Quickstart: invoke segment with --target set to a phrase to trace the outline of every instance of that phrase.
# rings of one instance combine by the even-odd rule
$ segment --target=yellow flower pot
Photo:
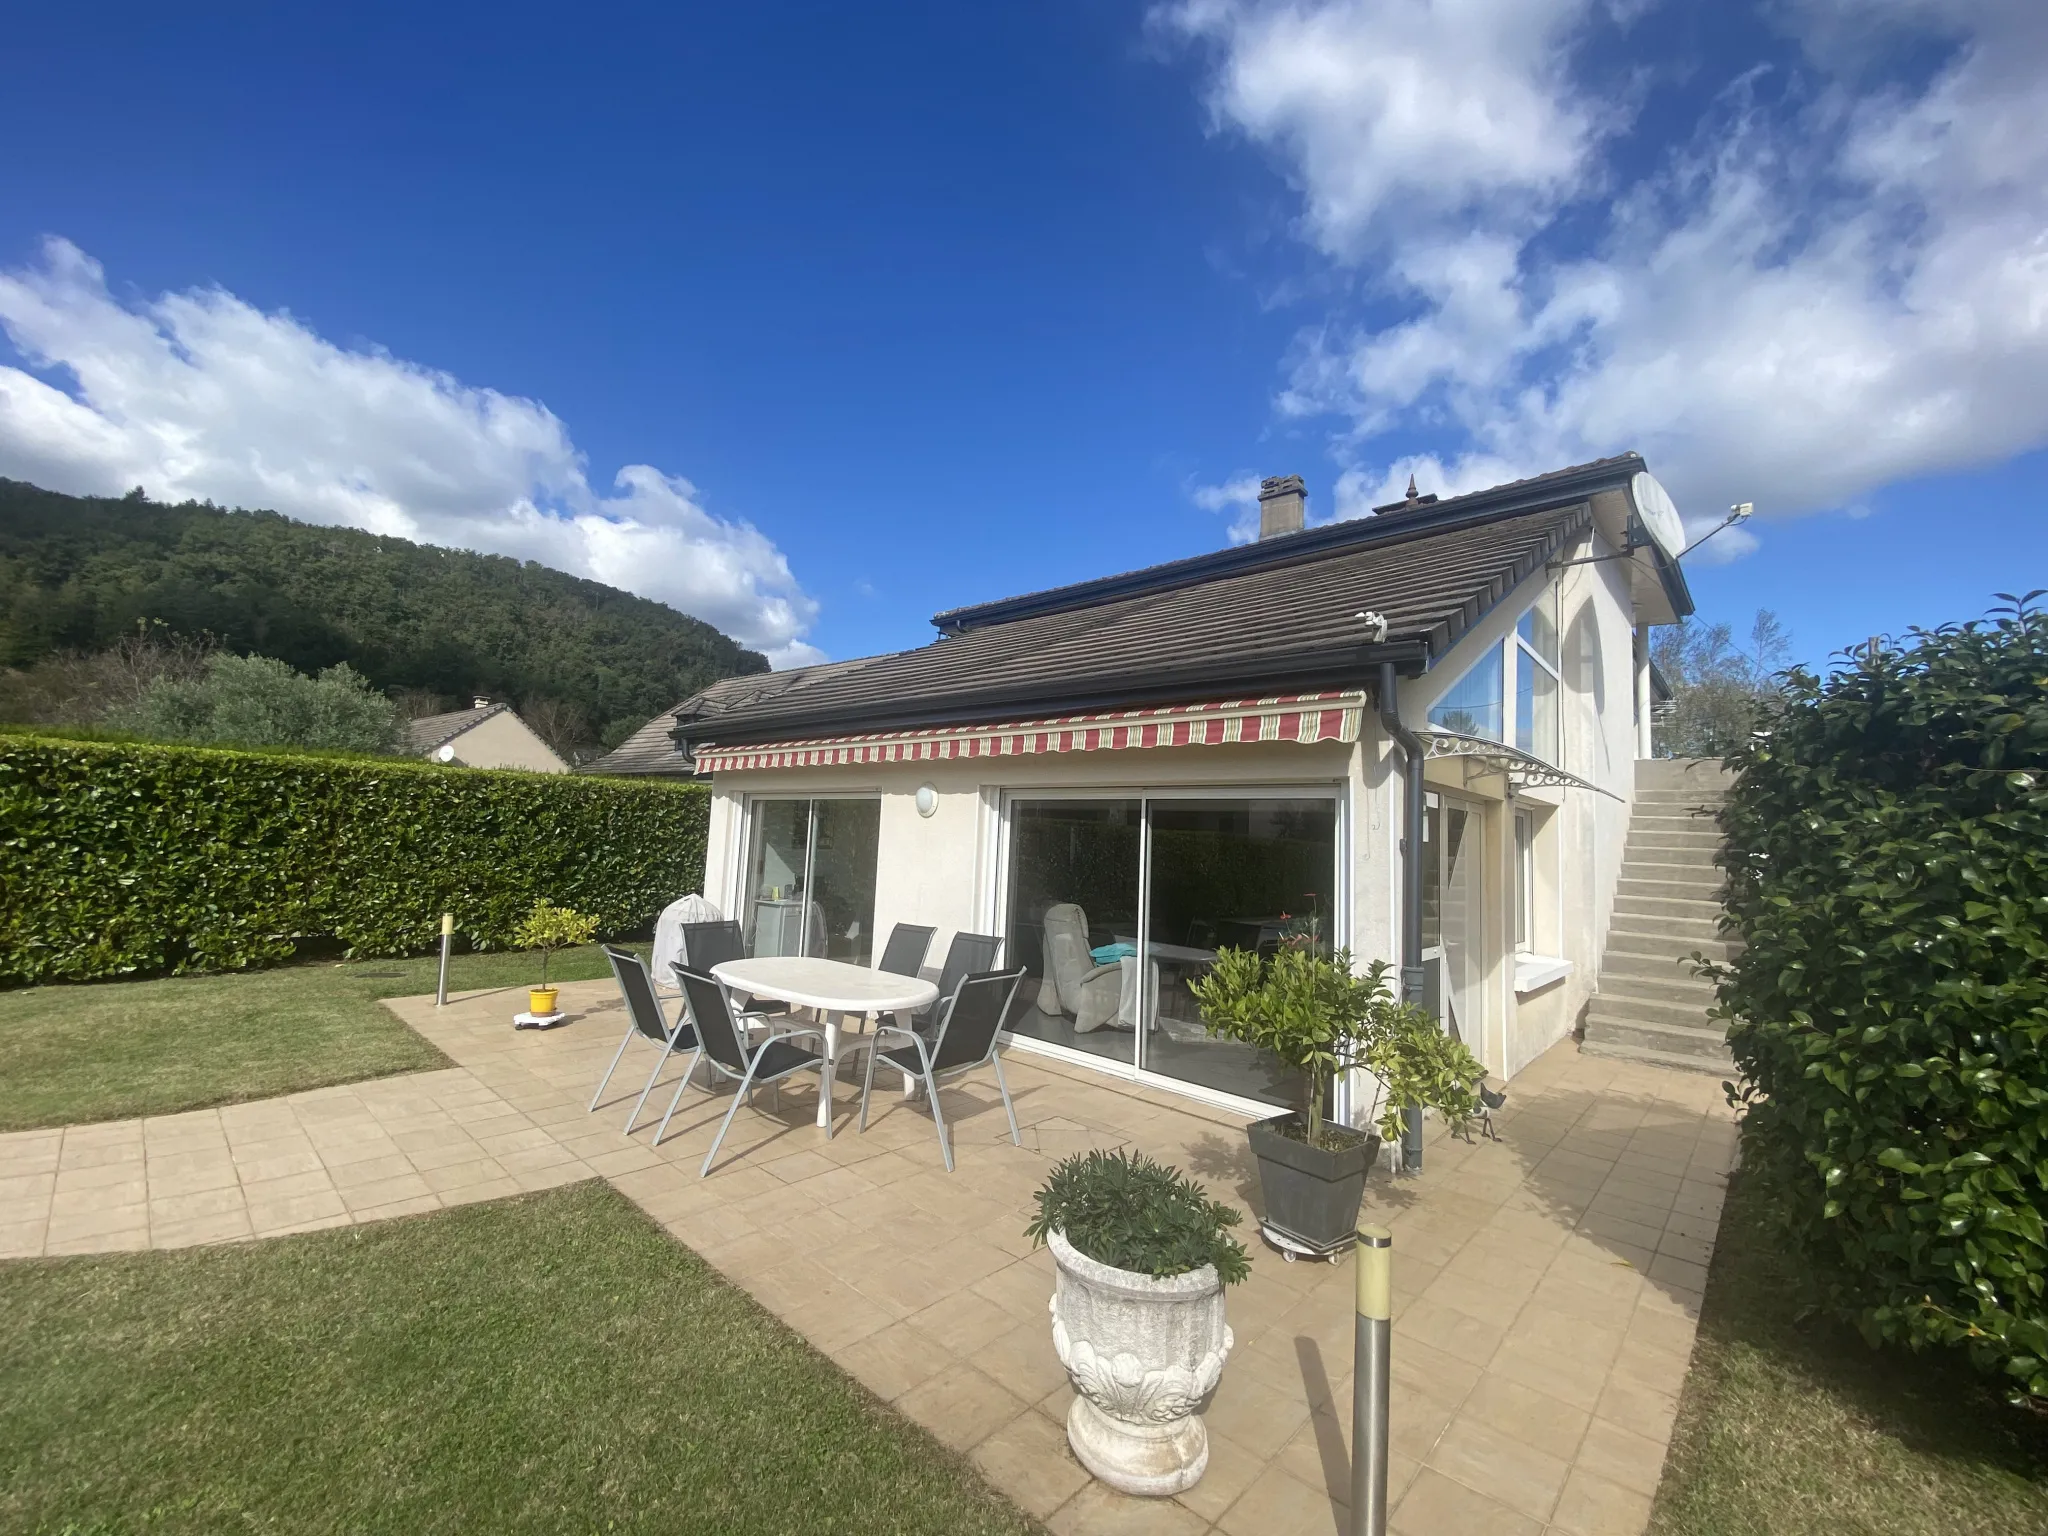
[[[533,987],[529,989],[529,1009],[535,1015],[548,1015],[556,1012],[559,993],[559,989],[552,986],[545,987]]]

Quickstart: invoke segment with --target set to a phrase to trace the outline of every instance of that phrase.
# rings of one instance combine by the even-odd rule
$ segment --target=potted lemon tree
[[[1333,1255],[1353,1240],[1367,1176],[1384,1138],[1398,1138],[1405,1109],[1430,1106],[1456,1120],[1474,1113],[1473,1090],[1483,1071],[1462,1045],[1445,1034],[1423,1010],[1396,1001],[1386,980],[1392,967],[1378,960],[1357,976],[1347,951],[1325,956],[1311,942],[1289,943],[1268,958],[1247,950],[1223,950],[1207,975],[1190,983],[1210,1032],[1267,1052],[1293,1071],[1301,1089],[1297,1109],[1248,1126],[1248,1136],[1259,1167],[1266,1227],[1289,1248]],[[1359,1066],[1371,1071],[1380,1084],[1373,1131],[1331,1121],[1324,1112],[1338,1074]]]
[[[1095,1476],[1123,1493],[1164,1497],[1186,1490],[1204,1474],[1209,1438],[1198,1408],[1213,1393],[1234,1340],[1224,1316],[1224,1287],[1247,1278],[1246,1250],[1229,1233],[1242,1213],[1215,1200],[1178,1170],[1122,1149],[1078,1154],[1057,1163],[1037,1195],[1037,1213],[1026,1234],[1051,1249],[1057,1269],[1052,1308],[1054,1347],[1077,1392],[1067,1418],[1068,1439],[1077,1458]]]
[[[543,975],[540,984],[529,988],[529,1007],[532,1014],[544,1018],[557,1012],[559,989],[549,983],[549,971],[552,954],[556,949],[578,947],[589,944],[595,936],[598,919],[540,899],[533,906],[513,934],[513,943],[520,948],[540,951]]]

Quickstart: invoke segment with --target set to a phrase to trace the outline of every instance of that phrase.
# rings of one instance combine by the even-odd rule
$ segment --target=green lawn
[[[434,992],[438,960],[422,959],[300,964],[241,974],[41,987],[0,992],[0,1131],[172,1112],[260,1098],[399,1072],[447,1066],[446,1057],[380,1005],[379,999]],[[451,991],[522,986],[538,978],[538,957],[518,951],[456,956],[451,964]],[[558,980],[599,978],[610,974],[600,949],[558,952],[550,972]]]
[[[303,1532],[672,1532],[1023,1533],[1036,1528],[926,1433],[893,1412],[603,1184],[588,1185],[365,1227],[205,1249],[0,1264],[0,1529],[26,1534],[256,1530]]]
[[[1723,1217],[1694,1356],[1651,1525],[1654,1536],[1804,1536],[1814,1532],[1996,1536],[2048,1531],[2048,1418],[2005,1407],[1993,1385],[1955,1357],[1872,1351],[1852,1329],[1799,1318],[1802,1290],[1794,1264],[1777,1251],[1760,1225],[1760,1200],[1737,1179]]]

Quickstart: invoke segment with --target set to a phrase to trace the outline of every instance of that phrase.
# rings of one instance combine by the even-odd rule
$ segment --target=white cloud
[[[1574,71],[1603,9],[1566,0],[1326,0],[1274,5],[1188,0],[1167,14],[1218,51],[1211,101],[1225,122],[1282,152],[1303,196],[1307,236],[1320,252],[1357,268],[1397,317],[1369,323],[1341,313],[1302,334],[1279,405],[1287,414],[1340,414],[1341,509],[1400,494],[1413,459],[1384,467],[1382,438],[1419,429],[1464,445],[1446,464],[1423,461],[1423,488],[1448,492],[1639,447],[1703,530],[1733,500],[1754,500],[1762,517],[1844,506],[1897,479],[1992,463],[2048,442],[2048,8],[2034,0],[1768,0],[1806,53],[1732,80],[1695,133],[1626,183],[1608,149],[1620,118],[1592,116],[1578,104],[1614,95]],[[1429,89],[1442,132],[1416,121],[1402,82]],[[1935,62],[1917,78],[1887,67],[1904,46]],[[1700,552],[1724,559],[1754,542],[1738,529]]]
[[[539,402],[478,387],[385,353],[338,348],[286,313],[266,314],[221,289],[176,293],[131,307],[110,296],[100,266],[66,240],[51,239],[38,265],[0,273],[0,325],[33,370],[70,376],[70,393],[23,369],[0,366],[0,474],[79,494],[119,494],[139,484],[154,497],[275,509],[306,520],[533,560],[671,604],[766,652],[778,667],[823,659],[803,638],[817,614],[775,543],[750,525],[712,517],[689,481],[640,464],[619,470],[609,495],[593,492],[566,426]]]
[[[1528,224],[1582,184],[1604,115],[1567,88],[1568,43],[1597,0],[1327,0],[1320,4],[1272,4],[1249,0],[1185,0],[1154,13],[1164,26],[1223,48],[1209,100],[1216,115],[1285,155],[1303,192],[1310,235],[1328,253],[1343,256],[1454,220]]]
[[[1188,494],[1197,507],[1210,512],[1229,512],[1233,514],[1227,532],[1232,545],[1246,544],[1257,538],[1260,522],[1258,499],[1261,481],[1259,476],[1243,476],[1219,484],[1192,486]]]

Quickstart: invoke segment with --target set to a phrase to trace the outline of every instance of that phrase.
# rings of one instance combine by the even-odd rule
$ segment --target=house
[[[443,763],[483,768],[512,768],[551,773],[570,772],[569,765],[506,704],[477,697],[469,709],[417,718],[404,723],[405,753]]]
[[[1451,498],[1411,494],[1368,517],[1307,529],[1299,477],[1265,481],[1257,542],[1078,584],[940,613],[932,643],[904,652],[719,682],[676,711],[672,734],[713,787],[705,894],[744,921],[758,953],[805,947],[866,964],[896,921],[937,925],[936,960],[953,930],[998,933],[1030,974],[1014,1044],[1245,1110],[1286,1100],[1291,1086],[1249,1049],[1207,1037],[1187,986],[1225,946],[1269,949],[1297,935],[1396,963],[1407,994],[1427,1003],[1503,1079],[1575,1028],[1597,975],[1652,706],[1647,631],[1690,613],[1675,510],[1635,453]]]

